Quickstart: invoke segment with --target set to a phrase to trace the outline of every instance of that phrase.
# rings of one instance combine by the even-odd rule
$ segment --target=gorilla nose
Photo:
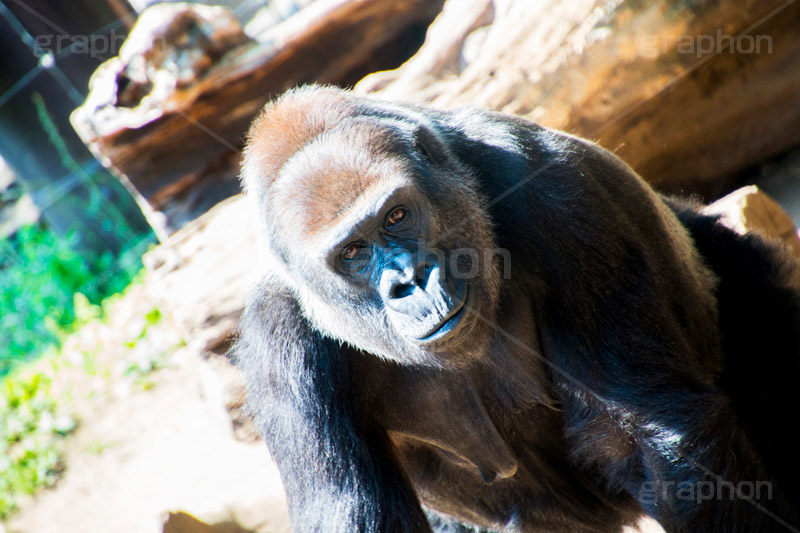
[[[390,286],[389,292],[389,297],[393,299],[397,299],[402,298],[409,296],[415,291],[416,285],[408,283],[395,283]]]
[[[426,289],[436,263],[423,254],[416,254],[415,258],[409,251],[393,256],[391,264],[386,270],[381,281],[382,292],[391,300],[401,299],[412,295],[417,288]]]

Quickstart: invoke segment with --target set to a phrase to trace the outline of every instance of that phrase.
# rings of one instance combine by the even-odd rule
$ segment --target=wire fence
[[[29,33],[20,21],[4,4],[0,1],[0,17],[5,19],[21,41],[30,49],[32,55],[38,59],[36,66],[21,76],[6,90],[0,96],[0,108],[11,104],[14,97],[25,91],[37,77],[45,71],[53,75],[60,87],[76,107],[83,102],[85,94],[71,83],[68,77],[64,75],[58,65],[60,61],[76,53],[84,53],[85,40],[95,36],[102,36],[123,27],[128,16],[122,16],[83,36],[84,40],[79,41],[73,40],[69,45],[54,52],[43,49],[34,36]],[[81,185],[86,186],[85,174],[101,170],[97,161],[90,161],[91,169],[74,168],[64,175],[39,188],[27,191],[34,199],[38,208],[43,212],[57,202],[70,195]],[[241,18],[256,7],[265,7],[269,5],[269,0],[242,0],[233,10],[237,18]],[[111,49],[108,56],[97,56],[106,61],[119,51]],[[62,32],[64,37],[72,39],[73,35]],[[118,209],[118,215],[123,213]]]
[[[23,341],[35,342],[35,331],[25,331],[31,323],[46,336],[39,317],[49,307],[71,307],[62,294],[54,300],[52,283],[47,276],[47,268],[59,270],[62,260],[74,270],[87,292],[96,296],[103,292],[97,288],[116,286],[119,279],[130,279],[141,267],[141,256],[154,242],[152,234],[135,234],[127,222],[123,203],[108,201],[108,190],[101,190],[110,180],[120,185],[94,157],[85,155],[77,156],[69,149],[47,109],[47,101],[36,91],[34,83],[41,87],[40,76],[47,74],[59,91],[75,108],[83,103],[88,88],[77,87],[61,67],[64,60],[75,54],[90,53],[93,58],[105,61],[118,54],[124,40],[130,14],[123,15],[85,35],[71,35],[20,0],[9,0],[54,31],[51,35],[33,35],[5,3],[0,2],[0,17],[30,52],[36,65],[19,75],[0,94],[0,110],[15,105],[34,106],[38,125],[26,124],[30,128],[38,128],[36,135],[45,139],[60,161],[61,172],[53,172],[46,183],[32,186],[25,178],[19,180],[41,213],[46,213],[61,202],[74,202],[68,209],[83,210],[86,227],[76,228],[74,233],[89,234],[102,232],[91,226],[98,223],[102,230],[120,233],[128,240],[123,250],[113,250],[114,259],[87,256],[76,263],[74,259],[55,257],[62,252],[62,245],[32,228],[24,234],[34,241],[17,246],[11,241],[0,241],[0,306],[11,312],[0,317],[6,331],[0,331],[0,362],[4,361],[4,370],[15,359],[14,350],[3,349],[9,335],[29,333]],[[233,9],[234,15],[243,22],[260,8],[269,7],[268,16],[259,18],[259,27],[276,23],[309,4],[310,0],[242,0]],[[87,43],[93,45],[97,36],[107,36],[104,49],[87,49]],[[64,279],[65,286],[77,286],[75,279]],[[39,256],[31,259],[31,250],[38,246]],[[52,309],[57,314],[69,313],[63,309]]]

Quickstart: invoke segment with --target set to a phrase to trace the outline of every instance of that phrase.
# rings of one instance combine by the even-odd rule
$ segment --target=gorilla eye
[[[387,216],[386,223],[387,227],[395,226],[405,220],[407,215],[407,209],[403,207],[397,207]]]
[[[349,261],[355,259],[358,255],[360,248],[361,250],[361,245],[358,243],[352,243],[345,248],[342,254],[342,258]]]

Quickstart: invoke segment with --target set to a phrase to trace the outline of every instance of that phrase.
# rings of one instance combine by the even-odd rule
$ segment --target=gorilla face
[[[423,214],[417,203],[409,198],[399,199],[392,197],[376,210],[377,216],[369,218],[366,224],[354,232],[347,232],[344,243],[331,246],[329,264],[352,283],[365,283],[379,296],[387,316],[395,331],[413,343],[421,345],[443,344],[456,335],[463,323],[470,284],[468,280],[456,278],[445,257],[425,246],[422,222]]]
[[[473,207],[482,204],[471,186],[471,174],[439,143],[434,132],[406,117],[364,117],[358,115],[346,118],[299,144],[273,177],[246,175],[247,182],[257,178],[262,184],[251,187],[261,191],[267,208],[267,225],[273,254],[282,265],[287,284],[294,289],[305,312],[320,330],[351,344],[396,361],[448,366],[468,362],[484,349],[487,336],[485,320],[493,317],[498,288],[498,270],[489,251],[494,249],[487,215]]]

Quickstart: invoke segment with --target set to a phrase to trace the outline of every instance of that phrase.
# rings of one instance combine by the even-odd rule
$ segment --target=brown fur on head
[[[280,99],[268,103],[253,123],[247,135],[247,147],[245,151],[243,182],[247,192],[260,192],[275,180],[285,162],[309,141],[337,124],[355,112],[354,103],[348,99],[344,93],[332,88],[317,87],[313,89],[315,104],[310,106],[307,97],[311,90],[306,88],[285,93]]]
[[[298,298],[307,317],[322,331],[378,355],[405,362],[421,362],[438,365],[463,363],[483,352],[488,337],[486,321],[494,316],[499,285],[498,268],[485,252],[495,248],[490,224],[470,171],[453,155],[439,124],[413,109],[354,96],[336,89],[310,86],[293,91],[267,105],[249,132],[242,176],[246,192],[256,198],[277,272]],[[408,321],[387,308],[378,290],[380,264],[368,283],[355,284],[336,270],[336,249],[371,230],[367,227],[388,205],[413,204],[422,231],[413,243],[442,257],[442,270],[464,272],[471,268],[465,254],[452,254],[460,250],[472,250],[479,270],[468,282],[469,306],[456,334],[444,341],[421,346],[400,333],[409,328]],[[448,276],[443,285],[454,293],[460,281]],[[419,138],[427,144],[419,149]]]

